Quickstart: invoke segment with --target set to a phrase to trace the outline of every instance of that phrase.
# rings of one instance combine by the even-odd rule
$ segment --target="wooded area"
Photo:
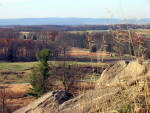
[[[138,34],[132,31],[124,30],[114,30],[110,29],[109,31],[93,32],[90,33],[85,31],[83,32],[78,32],[74,31],[72,34],[72,32],[62,31],[48,31],[49,26],[46,30],[44,30],[34,31],[34,26],[30,26],[26,27],[22,26],[21,28],[18,26],[14,28],[0,28],[0,60],[7,61],[35,61],[36,59],[36,55],[43,49],[50,49],[51,53],[51,58],[49,58],[55,60],[60,57],[64,56],[65,52],[64,51],[68,50],[73,47],[90,49],[93,44],[95,45],[97,50],[116,53],[120,55],[127,54],[131,54],[132,52],[132,55],[139,54],[147,53],[149,49],[149,44],[150,40],[143,35]],[[23,28],[30,27],[30,32],[20,31],[15,28],[25,29]],[[89,29],[98,26],[84,26],[80,28],[85,28]],[[71,28],[76,29],[77,27],[70,26],[66,26],[66,28]],[[124,28],[128,26],[121,25],[119,26]],[[137,27],[133,25],[131,26],[131,25],[127,27],[135,27]],[[139,49],[142,52],[137,54],[137,50],[139,53]],[[118,26],[113,27],[115,28],[120,27]],[[54,26],[60,28],[62,27]],[[109,26],[104,26],[107,27]],[[138,26],[141,27],[143,26]],[[140,44],[140,48],[139,47]]]

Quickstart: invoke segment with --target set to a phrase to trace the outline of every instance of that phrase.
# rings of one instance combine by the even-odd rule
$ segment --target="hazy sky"
[[[122,18],[120,19],[129,18],[138,18],[136,19],[145,18],[150,18],[150,0],[0,0],[0,19],[7,18],[23,18],[52,17],[80,17],[99,18]]]

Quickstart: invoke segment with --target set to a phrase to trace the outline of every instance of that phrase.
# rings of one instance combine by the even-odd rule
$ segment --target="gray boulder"
[[[52,91],[54,92],[50,92],[44,95],[40,98],[31,103],[25,107],[22,108],[14,112],[15,113],[55,113],[59,112],[59,108],[58,107],[66,101],[72,98],[73,97],[72,94],[68,93],[64,91]]]

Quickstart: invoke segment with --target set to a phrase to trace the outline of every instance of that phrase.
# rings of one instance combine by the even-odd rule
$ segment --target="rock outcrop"
[[[97,82],[95,89],[90,91],[75,98],[71,99],[71,95],[67,93],[67,94],[62,91],[59,91],[48,93],[39,99],[30,104],[26,107],[23,108],[13,113],[90,113],[105,112],[109,112],[113,110],[117,110],[121,108],[122,106],[127,105],[130,103],[134,103],[134,104],[138,103],[138,107],[145,106],[147,102],[144,96],[144,91],[148,91],[146,90],[145,89],[145,84],[149,86],[150,74],[150,62],[148,61],[138,62],[140,61],[133,61],[129,62],[125,61],[120,61],[118,62],[110,65],[102,74],[100,78]]]
[[[145,77],[146,73],[148,73],[148,72],[150,68],[150,62],[148,61],[143,62],[137,61],[128,62],[126,61],[120,61],[116,63],[111,65],[102,73],[101,77],[98,81],[97,85],[98,87],[113,86],[121,85],[122,83],[131,84],[137,80],[143,77]]]
[[[55,113],[59,112],[58,109],[59,105],[63,104],[64,102],[72,98],[73,98],[72,94],[68,93],[64,91],[52,91],[54,92],[50,92],[46,94],[40,98],[31,103],[27,106],[20,109],[14,112],[15,113]]]

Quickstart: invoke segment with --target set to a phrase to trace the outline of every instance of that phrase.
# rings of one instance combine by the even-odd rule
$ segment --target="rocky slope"
[[[72,98],[72,95],[63,91],[57,91],[48,93],[44,95],[44,96],[33,102],[27,106],[16,111],[13,113],[90,113],[105,112],[109,113],[112,112],[116,112],[123,111],[124,110],[129,112],[134,111],[141,113],[145,110],[149,110],[149,104],[150,100],[149,95],[149,91],[150,69],[150,61],[133,61],[129,62],[125,61],[120,61],[118,62],[110,65],[102,74],[95,87],[95,90],[88,91],[88,92],[75,98]]]

